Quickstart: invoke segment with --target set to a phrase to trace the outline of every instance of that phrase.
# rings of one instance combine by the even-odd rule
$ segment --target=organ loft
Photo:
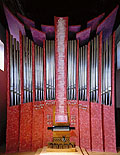
[[[83,30],[81,30],[81,25],[68,25],[70,19],[67,17],[54,17],[54,25],[41,25],[41,30],[36,29],[34,21],[33,21],[18,13],[15,17],[5,4],[3,6],[8,26],[6,30],[6,41],[7,63],[7,118],[6,141],[6,152],[8,153],[13,152],[36,151],[40,148],[46,148],[46,152],[79,152],[83,147],[86,152],[92,151],[103,152],[116,152],[116,139],[115,116],[115,53],[117,30],[113,31],[114,26],[117,13],[119,7],[117,6],[107,16],[103,13],[87,22],[87,27]],[[31,38],[26,32],[26,26],[32,36]]]

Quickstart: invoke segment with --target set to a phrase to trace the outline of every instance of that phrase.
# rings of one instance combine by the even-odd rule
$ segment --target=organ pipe
[[[54,100],[55,98],[55,47],[54,47],[55,45],[53,40],[46,40],[46,48],[45,46],[46,50],[46,96],[47,100]]]
[[[19,44],[17,40],[16,42],[16,39],[11,36],[13,35],[10,35],[10,106],[12,106],[20,104],[20,61],[19,48]]]
[[[23,36],[23,75],[24,91],[24,103],[32,102],[33,99],[32,94],[33,96],[32,83],[32,42],[29,38],[28,40],[28,37]]]
[[[91,39],[90,46],[91,46],[90,49],[90,101],[93,102],[97,102],[98,104],[98,73],[99,69],[98,71],[99,56],[99,37],[97,36],[98,37],[94,37],[92,41]]]
[[[85,45],[79,48],[79,65],[78,63],[79,67],[79,100],[86,101],[87,99],[87,45]]]
[[[111,65],[112,61],[111,63],[112,49],[112,36],[110,36],[110,37],[106,39],[103,43],[102,48],[102,92],[101,90],[102,96],[102,104],[109,105],[113,104],[111,102]]]
[[[77,55],[77,45],[76,40],[72,40],[68,41],[68,52],[67,56],[68,62],[68,72],[67,76],[68,74],[67,79],[67,96],[68,100],[76,100],[76,71]]]
[[[38,101],[44,100],[43,95],[44,94],[43,91],[44,91],[43,86],[44,81],[43,76],[43,48],[38,46],[39,45],[35,45],[35,100]]]

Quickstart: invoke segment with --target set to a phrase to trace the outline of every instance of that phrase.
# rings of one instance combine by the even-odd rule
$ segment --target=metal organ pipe
[[[10,106],[12,106],[20,104],[20,63],[19,48],[19,42],[17,42],[15,38],[13,38],[10,34]]]
[[[23,76],[24,84],[24,103],[32,102],[33,99],[32,98],[33,91],[32,90],[32,42],[29,38],[28,40],[28,37],[23,36],[23,72],[24,78]]]
[[[84,84],[85,88],[84,87],[85,90],[85,100],[87,100],[87,45],[85,45],[85,86]]]
[[[99,66],[98,68],[99,64],[98,65],[99,61],[99,36],[97,36],[97,38],[96,43],[97,41],[96,46],[97,44],[96,53],[96,102],[98,102],[98,76]]]
[[[78,63],[79,67],[79,100],[86,101],[87,99],[87,45],[85,45],[79,48],[79,65]]]
[[[76,64],[77,58],[76,60],[77,56],[77,45],[76,40],[71,40],[69,41],[68,42],[68,55],[67,53],[68,57],[67,55],[68,59],[67,57],[68,61],[68,72],[67,76],[68,74],[67,81],[67,99],[70,100],[75,100],[76,98]]]
[[[13,98],[14,93],[13,90],[13,68],[14,70],[13,65],[13,56],[12,43],[13,38],[10,34],[10,94],[11,98],[10,96],[11,100],[11,103],[10,101],[11,105],[12,107],[13,105],[13,101],[14,103]]]
[[[77,44],[75,40],[74,41],[74,67],[73,65],[74,69],[74,97],[73,95],[74,99],[76,99],[76,69],[77,65],[76,67],[77,59]]]
[[[55,45],[53,40],[46,40],[46,96],[47,100],[54,100],[55,98],[55,58],[54,49],[54,45]]]
[[[35,45],[35,99],[36,101],[40,101],[44,99],[43,96],[43,86],[44,82],[43,73],[43,48],[38,46],[39,45]]]
[[[102,69],[102,104],[109,105],[113,104],[111,102],[111,65],[112,61],[111,63],[112,49],[112,36],[110,36],[110,37],[106,39],[103,43],[102,60],[102,64],[103,62]]]
[[[99,48],[99,38],[98,36],[94,38],[93,37],[93,41],[92,39],[90,43],[91,44],[90,53],[90,101],[93,102],[97,102],[98,104],[98,64]]]
[[[109,67],[108,80],[108,85],[109,99],[109,105],[111,105],[111,81],[112,83],[111,78],[111,65],[112,61],[111,63],[112,51],[112,36],[110,36],[109,41]]]
[[[20,78],[20,72],[19,74],[20,70],[19,65],[20,67],[19,63],[20,59],[19,54],[19,42],[17,42],[17,59],[16,57],[17,65],[16,69],[17,73],[17,89],[16,87],[17,93],[17,104],[19,104],[20,100],[20,81],[19,76]]]
[[[35,45],[35,99],[37,102],[38,98],[38,90],[37,86],[38,80],[37,76],[38,70],[38,61],[37,60],[38,56],[37,53],[38,55],[37,50],[37,45]]]

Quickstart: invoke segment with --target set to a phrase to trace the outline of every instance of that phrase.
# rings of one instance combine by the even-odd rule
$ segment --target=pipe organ
[[[103,40],[102,32],[90,39],[87,35],[87,42],[81,41],[85,44],[80,43],[81,39],[69,40],[68,35],[68,21],[67,17],[55,17],[55,40],[42,40],[41,46],[34,42],[36,41],[32,41],[26,36],[22,36],[20,32],[20,42],[16,41],[12,36],[6,33],[6,37],[8,69],[8,111],[7,131],[6,146],[7,152],[16,151],[26,151],[25,148],[29,150],[35,150],[48,144],[48,142],[52,141],[52,131],[48,131],[47,128],[53,126],[53,120],[56,113],[56,119],[59,125],[64,119],[66,124],[69,120],[68,124],[76,129],[70,133],[72,141],[81,147],[85,147],[87,150],[108,151],[116,152],[115,136],[114,113],[114,54],[115,50],[114,47],[115,33]],[[11,120],[17,121],[17,123],[11,122]],[[97,134],[99,138],[95,138]],[[10,136],[14,135],[15,131],[15,137]],[[43,32],[39,34],[43,35]],[[12,145],[15,146],[13,149]]]
[[[87,99],[87,50],[88,46],[86,45],[82,46],[79,48],[79,90],[78,88],[79,92],[79,100],[86,101]]]
[[[33,100],[33,96],[32,81],[32,42],[29,38],[28,40],[28,37],[23,36],[23,75],[24,91],[24,103],[32,102]]]
[[[77,59],[76,61],[77,57],[77,44],[76,40],[72,40],[68,41],[68,51],[67,55],[68,59],[68,68],[67,83],[67,99],[70,100],[76,100],[76,73]]]
[[[14,38],[12,37],[14,36],[10,35],[10,106],[19,105],[20,103],[20,59],[19,46],[19,42]]]
[[[46,40],[46,99],[49,100],[55,100],[55,44],[54,40]]]
[[[90,41],[90,101],[93,102],[97,102],[98,104],[98,75],[99,69],[98,64],[99,66],[98,62],[99,64],[99,36],[95,37]]]
[[[43,58],[43,48],[38,46],[39,45],[35,45],[35,101],[40,101],[44,100],[44,73]]]
[[[105,40],[104,41],[102,45],[102,84],[101,82],[102,88],[101,90],[102,94],[102,104],[109,105],[109,107],[112,103],[111,98],[111,79],[112,79],[111,75],[112,65],[112,60],[111,62],[112,58],[112,36],[111,36]]]

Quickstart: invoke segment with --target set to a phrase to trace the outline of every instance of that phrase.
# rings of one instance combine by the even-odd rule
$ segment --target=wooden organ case
[[[68,17],[55,17],[55,40],[44,40],[42,47],[36,44],[27,37],[20,34],[20,42],[16,42],[8,32],[6,32],[7,58],[8,77],[7,92],[7,121],[6,152],[26,151],[31,150],[36,150],[41,147],[48,145],[48,142],[52,142],[56,138],[52,131],[48,131],[48,127],[52,128],[54,124],[57,128],[63,126],[63,128],[71,129],[68,136],[69,141],[73,142],[73,147],[75,144],[88,150],[116,152],[115,132],[114,97],[114,76],[115,68],[114,70],[115,44],[115,32],[103,42],[102,37],[102,32],[83,45],[80,44],[80,40],[68,40]],[[68,140],[66,136],[62,137],[64,141]]]

